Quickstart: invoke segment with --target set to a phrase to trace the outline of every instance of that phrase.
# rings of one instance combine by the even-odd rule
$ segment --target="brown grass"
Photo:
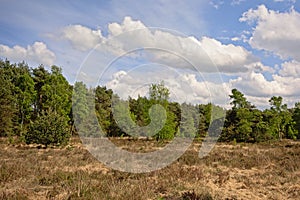
[[[195,142],[182,157],[169,166],[161,170],[142,174],[134,174],[116,171],[106,167],[91,156],[80,143],[78,138],[74,138],[69,146],[62,148],[51,148],[45,149],[21,144],[9,145],[7,139],[1,139],[0,144],[0,156],[1,160],[0,177],[0,199],[128,199],[132,200],[147,199],[186,200],[212,199],[299,199],[300,193],[300,142],[290,141],[285,141],[269,144],[240,144],[234,145],[221,143],[216,145],[213,151],[206,158],[198,159],[198,152],[201,142]],[[111,139],[114,143],[128,150],[138,152],[147,152],[156,149],[166,144],[153,141],[143,140]]]

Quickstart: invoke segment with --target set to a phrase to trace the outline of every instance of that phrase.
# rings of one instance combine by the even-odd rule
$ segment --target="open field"
[[[300,193],[300,142],[286,140],[281,142],[266,144],[217,144],[209,156],[202,159],[197,158],[200,142],[195,142],[183,156],[169,166],[161,170],[149,173],[139,174],[133,174],[116,171],[108,168],[101,164],[86,151],[77,138],[72,138],[71,144],[63,148],[49,148],[45,149],[20,144],[9,145],[7,139],[1,139],[0,148],[1,167],[0,172],[0,199],[157,199],[175,200],[184,199],[293,199],[299,199]],[[132,151],[144,152],[165,145],[156,141],[113,139],[116,144]]]

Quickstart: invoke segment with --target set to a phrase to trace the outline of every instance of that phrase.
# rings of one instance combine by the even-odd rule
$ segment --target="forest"
[[[91,110],[95,111],[99,124],[107,137],[126,137],[131,125],[135,124],[141,127],[149,125],[151,121],[151,113],[149,109],[159,116],[153,124],[160,125],[159,121],[165,119],[165,123],[155,134],[150,136],[148,132],[130,133],[132,137],[140,136],[151,137],[157,140],[168,140],[179,134],[202,138],[208,134],[208,128],[213,120],[212,111],[227,112],[219,141],[251,142],[250,143],[287,139],[300,139],[300,101],[292,108],[288,108],[281,96],[272,96],[269,101],[270,107],[264,110],[259,109],[245,98],[243,93],[234,88],[229,95],[232,107],[227,110],[211,103],[194,105],[186,103],[171,102],[169,98],[169,90],[162,81],[160,84],[152,84],[149,88],[149,97],[139,97],[135,99],[130,97],[126,100],[122,100],[111,90],[102,85],[92,88],[79,81],[72,86],[63,75],[60,67],[52,66],[50,72],[42,65],[36,68],[29,67],[25,62],[13,63],[7,60],[0,60],[0,136],[9,138],[12,143],[16,140],[30,144],[54,145],[56,146],[68,144],[70,137],[77,134],[77,129],[86,130],[92,130],[93,123],[88,121]],[[184,124],[182,124],[182,107],[189,111]],[[116,113],[130,115],[116,120],[114,116]],[[74,121],[74,115],[77,121],[81,123],[83,127],[76,127]],[[166,111],[162,116],[159,110],[163,107]],[[120,102],[112,109],[113,101]],[[86,136],[91,136],[92,131],[86,131]],[[90,98],[94,104],[87,103]],[[127,128],[121,128],[127,124]]]

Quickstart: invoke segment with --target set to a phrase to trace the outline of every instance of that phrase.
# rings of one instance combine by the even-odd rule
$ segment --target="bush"
[[[39,115],[35,121],[30,124],[28,132],[25,135],[25,142],[28,144],[33,143],[45,145],[46,147],[51,144],[51,145],[55,145],[59,146],[62,145],[67,144],[68,140],[69,140],[70,136],[68,129],[68,121],[67,117],[61,115],[50,109],[51,110],[44,111]]]

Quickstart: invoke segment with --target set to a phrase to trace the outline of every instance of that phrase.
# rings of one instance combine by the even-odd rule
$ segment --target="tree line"
[[[250,103],[240,91],[233,89],[230,96],[232,108],[227,110],[211,103],[194,105],[186,103],[171,102],[169,98],[170,92],[163,82],[156,84],[152,84],[149,88],[149,97],[139,96],[135,99],[130,97],[126,100],[120,98],[109,89],[104,86],[98,86],[94,88],[88,88],[83,82],[77,82],[72,86],[63,75],[60,67],[52,66],[50,72],[42,65],[36,68],[30,68],[25,62],[17,63],[11,63],[7,60],[0,60],[0,137],[16,138],[29,144],[34,143],[46,145],[63,145],[68,143],[70,137],[79,130],[86,136],[96,137],[98,122],[105,136],[114,137],[127,136],[136,137],[141,136],[154,138],[158,140],[171,139],[177,135],[192,137],[205,137],[208,133],[208,129],[220,112],[226,112],[225,122],[219,141],[257,142],[287,138],[292,139],[300,138],[300,103],[296,103],[293,108],[289,108],[283,102],[283,98],[279,96],[274,96],[269,99],[270,109],[260,110]],[[90,117],[92,111],[97,119],[97,125]]]

